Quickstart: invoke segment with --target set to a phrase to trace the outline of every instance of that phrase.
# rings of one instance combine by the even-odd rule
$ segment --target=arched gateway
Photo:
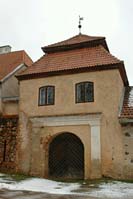
[[[84,177],[84,147],[81,141],[78,137],[71,133],[62,133],[54,138],[50,144],[49,149],[49,176],[52,177],[71,178],[78,178],[83,179]]]

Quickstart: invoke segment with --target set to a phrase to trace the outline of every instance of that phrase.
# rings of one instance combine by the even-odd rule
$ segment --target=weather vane
[[[81,29],[82,27],[81,22],[83,19],[83,18],[82,16],[81,18],[79,14],[79,24],[78,26],[79,30],[79,34],[81,34]]]

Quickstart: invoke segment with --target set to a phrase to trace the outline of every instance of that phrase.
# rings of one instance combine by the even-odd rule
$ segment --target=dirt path
[[[12,191],[4,189],[1,189],[0,192],[0,199],[96,199],[93,197],[78,196],[70,195],[56,195],[41,193],[36,192],[24,191]]]
[[[103,198],[95,197],[84,196],[70,195],[55,195],[42,193],[27,191],[12,191],[5,189],[1,189],[0,192],[0,199],[111,199],[106,197],[105,198],[101,197]],[[118,198],[121,199],[132,199],[132,197],[127,197],[125,198]],[[114,199],[116,199],[115,197]]]

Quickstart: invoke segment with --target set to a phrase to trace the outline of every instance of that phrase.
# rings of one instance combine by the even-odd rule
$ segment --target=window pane
[[[50,86],[52,87],[47,87],[47,104],[54,104],[54,87]]]
[[[41,105],[45,105],[46,101],[46,88],[41,88],[40,90],[40,94],[39,98],[40,96],[39,101],[40,106]]]
[[[85,83],[83,83],[77,84],[77,88],[76,86],[77,90],[77,102],[84,102],[85,93],[84,84]]]
[[[89,83],[85,83],[85,102],[89,102],[93,101],[93,83],[91,82],[87,82]]]

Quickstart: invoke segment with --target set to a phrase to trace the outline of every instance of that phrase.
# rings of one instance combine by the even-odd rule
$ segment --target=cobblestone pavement
[[[1,189],[0,192],[0,199],[97,199],[93,197],[83,196],[66,195],[55,195],[42,193],[27,191],[12,191],[4,189]]]

